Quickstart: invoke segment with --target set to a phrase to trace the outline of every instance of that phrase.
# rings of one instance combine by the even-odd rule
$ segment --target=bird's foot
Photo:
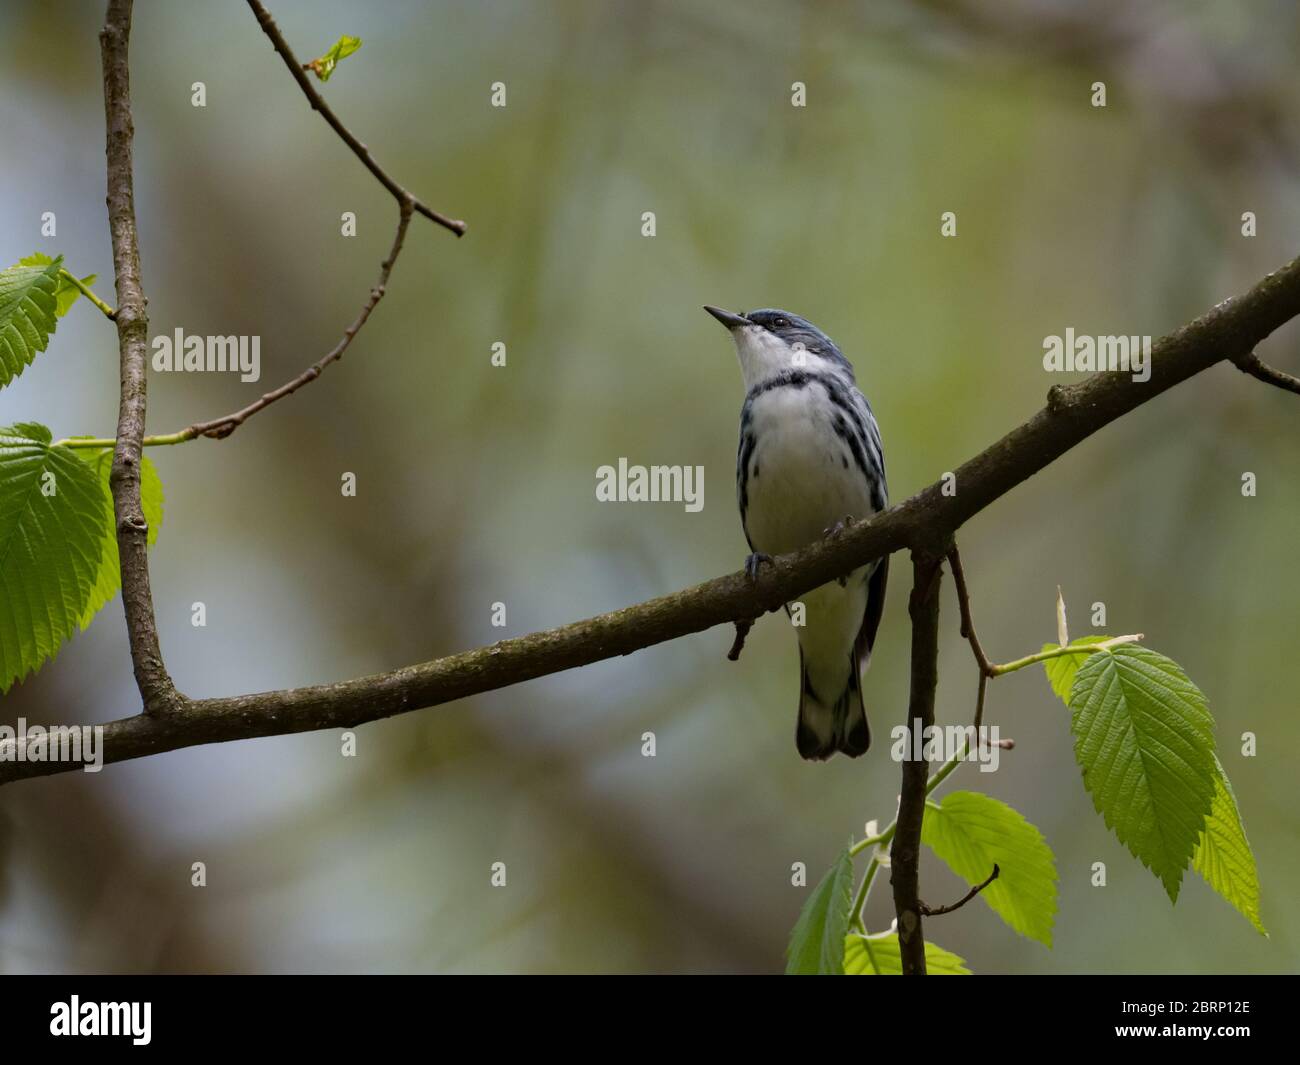
[[[847,529],[851,527],[855,519],[850,515],[838,520],[823,530],[823,538],[832,539],[836,538],[840,535]]]
[[[744,568],[747,575],[752,581],[757,579],[760,566],[764,564],[773,565],[773,559],[771,556],[761,552],[753,552],[746,558]]]
[[[854,520],[851,515],[838,520],[822,532],[825,539],[836,539],[847,529],[852,526]],[[847,575],[837,578],[838,582],[841,587],[847,587]]]

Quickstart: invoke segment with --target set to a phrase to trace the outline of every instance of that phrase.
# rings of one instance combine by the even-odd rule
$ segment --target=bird
[[[744,384],[736,467],[737,495],[742,527],[751,551],[744,566],[751,578],[776,555],[794,551],[887,508],[888,498],[881,435],[870,404],[858,387],[852,365],[830,338],[807,319],[773,307],[738,314],[707,305],[703,308],[729,330],[736,347]],[[805,595],[803,625],[796,627],[800,657],[800,679],[796,742],[798,753],[806,760],[825,761],[838,751],[856,759],[870,748],[871,734],[862,694],[861,675],[868,665],[884,608],[888,569],[887,555]]]

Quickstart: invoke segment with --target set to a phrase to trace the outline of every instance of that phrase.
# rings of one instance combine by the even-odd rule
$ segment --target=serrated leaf
[[[1268,936],[1260,915],[1260,885],[1254,856],[1245,834],[1234,793],[1226,774],[1216,756],[1215,792],[1210,812],[1194,858],[1194,868],[1216,892],[1243,914],[1261,934]]]
[[[68,448],[51,446],[49,429],[31,422],[0,430],[0,693],[6,690],[53,655],[76,630],[92,590],[101,561],[104,538],[103,490],[95,473]]]
[[[843,963],[845,975],[902,975],[901,949],[896,932],[870,936],[851,934],[846,937]],[[927,975],[972,975],[965,966],[965,960],[954,954],[926,940],[925,945]]]
[[[852,858],[847,847],[838,856],[830,869],[807,900],[793,929],[787,951],[786,975],[843,974],[845,939],[848,929],[853,881]]]
[[[6,386],[34,361],[36,354],[46,349],[50,335],[55,331],[57,322],[60,258],[43,264],[25,265],[21,263],[0,271],[0,387]]]
[[[1123,844],[1159,878],[1174,902],[1184,873],[1190,862],[1210,811],[1215,789],[1213,723],[1203,695],[1173,660],[1136,644],[1090,655],[1075,673],[1070,701],[1075,754],[1095,806]]]
[[[81,295],[81,291],[60,269],[57,274],[58,288],[56,292],[56,317],[62,317],[66,315],[75,301]],[[52,264],[61,268],[61,260],[56,260],[45,254],[37,252],[20,260],[20,265],[33,266],[46,266]],[[98,276],[93,274],[81,279],[81,284],[90,287]]]
[[[91,594],[80,621],[80,627],[84,630],[103,606],[116,594],[121,582],[119,557],[115,530],[116,526],[109,478],[111,471],[113,452],[111,448],[79,448],[74,451],[95,473],[102,487],[105,508],[104,543],[101,562]],[[146,454],[141,463],[141,500],[144,516],[148,525],[147,542],[151,546],[156,542],[163,519],[163,488],[155,467]]]
[[[329,80],[339,62],[357,51],[362,46],[362,40],[356,36],[342,35],[330,49],[323,55],[304,64],[304,69],[311,70],[323,82]]]
[[[1079,667],[1088,655],[1079,655],[1063,655],[1057,658],[1047,659],[1043,662],[1049,684],[1054,692],[1068,708],[1070,693],[1075,675]],[[1069,646],[1075,646],[1099,643],[1111,638],[1105,635],[1088,635],[1070,642]],[[1061,644],[1047,643],[1041,649],[1045,652],[1059,648]]]
[[[926,802],[921,839],[960,877],[973,886],[984,881],[997,865],[1000,873],[978,896],[1016,932],[1051,947],[1053,922],[1057,908],[1057,876],[1052,851],[1037,828],[1007,804],[984,794],[959,790],[945,796],[941,803]]]

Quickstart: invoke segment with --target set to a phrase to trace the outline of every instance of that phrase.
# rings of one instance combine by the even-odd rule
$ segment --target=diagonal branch
[[[218,439],[228,436],[248,418],[275,402],[288,396],[317,378],[328,365],[342,358],[358,332],[365,324],[371,313],[384,295],[393,266],[402,248],[413,209],[409,201],[401,201],[399,220],[391,249],[386,259],[382,262],[379,276],[359,314],[347,328],[335,347],[297,376],[238,411],[207,422],[193,424],[177,434],[177,442],[203,436]]]
[[[122,595],[135,678],[148,715],[174,710],[180,701],[161,655],[150,587],[147,553],[147,526],[141,502],[140,468],[147,407],[146,388],[148,321],[142,284],[133,191],[132,148],[134,130],[131,112],[128,57],[133,0],[111,0],[100,36],[106,117],[107,199],[118,303],[114,318],[119,338],[120,368],[120,400],[116,442],[110,476],[120,562]]]
[[[463,235],[467,228],[464,221],[450,218],[430,208],[392,178],[372,157],[367,147],[354,136],[335,114],[308,77],[299,61],[281,34],[270,13],[258,0],[248,0],[249,5],[267,36],[284,61],[310,103],[374,176],[392,194],[399,204],[408,203],[415,211],[459,236]]]
[[[1300,262],[1299,258],[1260,281],[1246,293],[1222,303],[1153,345],[1151,380],[1138,383],[1123,375],[1099,373],[1073,386],[1052,388],[1045,408],[956,470],[957,495],[945,495],[946,482],[938,482],[885,512],[765,566],[754,580],[739,572],[618,611],[444,658],[342,682],[187,703],[180,713],[163,721],[139,716],[109,723],[104,730],[105,761],[116,762],[200,744],[345,727],[444,703],[614,657],[741,619],[759,617],[858,567],[904,547],[925,548],[931,557],[943,558],[958,526],[1095,432],[1177,384],[1222,361],[1252,350],[1263,338],[1300,313]],[[67,771],[76,763],[15,761],[0,756],[0,782]]]

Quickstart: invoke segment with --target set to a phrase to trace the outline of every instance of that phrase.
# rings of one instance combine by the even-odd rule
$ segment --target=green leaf
[[[31,265],[19,264],[0,271],[0,387],[6,386],[32,363],[37,353],[46,350],[50,334],[55,331],[57,318],[60,259],[55,259],[43,264]]]
[[[1180,884],[1211,810],[1215,787],[1213,724],[1204,696],[1174,661],[1151,650],[1134,645],[1123,645],[1088,656],[1075,675],[1070,700],[1075,754],[1095,806],[1120,840],[1161,880],[1172,902],[1176,900]]]
[[[956,874],[973,886],[984,881],[997,864],[1000,876],[980,892],[979,897],[1014,930],[1051,948],[1054,918],[1057,908],[1057,875],[1052,852],[1039,830],[1013,808],[987,795],[962,790],[947,795],[940,803],[926,802],[921,838]]]
[[[1254,856],[1245,834],[1233,790],[1221,764],[1216,757],[1215,791],[1210,814],[1194,858],[1194,868],[1214,890],[1244,915],[1261,934],[1268,935],[1260,917],[1260,886]]]
[[[890,932],[872,936],[850,934],[845,938],[844,957],[844,974],[849,975],[902,975],[901,950],[897,933]],[[925,946],[927,975],[972,975],[962,958],[926,940]]]
[[[807,900],[793,929],[787,951],[787,975],[843,974],[845,939],[848,929],[853,879],[852,858],[847,847],[839,855],[830,869]]]
[[[1088,655],[1064,655],[1057,658],[1048,659],[1043,662],[1049,683],[1053,691],[1068,708],[1074,677],[1079,667]],[[1089,635],[1071,641],[1069,647],[1098,643],[1113,638],[1105,635]],[[1054,643],[1043,644],[1042,652],[1054,650],[1062,645]]]
[[[121,580],[111,488],[109,482],[113,453],[111,448],[79,448],[73,450],[95,473],[101,484],[105,509],[104,542],[101,562],[91,594],[80,620],[80,627],[84,630],[98,612],[117,592]],[[147,541],[151,546],[156,542],[163,518],[163,491],[161,481],[153,464],[146,454],[141,462],[141,498],[143,513],[148,524]]]
[[[311,70],[323,82],[329,80],[339,62],[343,59],[357,51],[362,45],[362,40],[357,37],[342,35],[327,53],[305,64],[304,69]]]
[[[76,630],[92,591],[101,562],[104,539],[103,491],[98,476],[68,448],[51,446],[51,434],[44,426],[28,423],[0,429],[0,693],[51,657]]]
[[[81,290],[60,270],[57,275],[58,287],[56,294],[56,317],[62,317],[66,315],[75,301],[81,294]],[[47,255],[37,252],[20,260],[20,265],[33,266],[45,266],[53,264],[57,267],[61,266],[61,260],[56,261]],[[93,274],[81,279],[81,283],[89,288],[97,278],[97,275]]]

